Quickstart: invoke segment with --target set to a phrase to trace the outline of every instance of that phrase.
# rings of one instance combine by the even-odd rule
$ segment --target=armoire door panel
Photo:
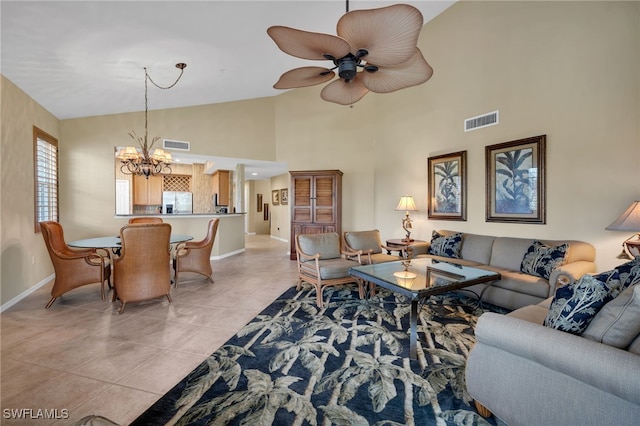
[[[316,213],[314,222],[319,223],[324,223],[322,224],[331,223],[329,224],[335,223],[335,214],[333,210],[334,209],[328,210],[326,210],[316,209]]]
[[[296,260],[295,244],[296,236],[300,234],[314,234],[332,232],[341,233],[341,185],[343,172],[337,170],[319,170],[315,171],[291,171],[291,196],[289,201],[291,206],[291,259]]]

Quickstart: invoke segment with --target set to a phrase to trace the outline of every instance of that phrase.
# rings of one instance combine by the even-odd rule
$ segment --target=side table
[[[423,240],[412,239],[408,242],[404,239],[387,239],[385,245],[393,250],[387,250],[387,254],[391,254],[391,251],[398,251],[401,256],[405,257],[405,252],[408,247],[413,244],[419,243],[423,243],[427,242]]]

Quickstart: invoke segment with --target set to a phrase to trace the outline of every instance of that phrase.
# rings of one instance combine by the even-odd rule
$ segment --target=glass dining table
[[[111,249],[115,255],[119,255],[121,247],[121,240],[119,236],[106,236],[104,237],[98,237],[72,241],[67,243],[68,246],[78,248],[92,248]],[[190,235],[176,234],[171,234],[170,239],[170,244],[176,244],[192,240],[194,238]]]

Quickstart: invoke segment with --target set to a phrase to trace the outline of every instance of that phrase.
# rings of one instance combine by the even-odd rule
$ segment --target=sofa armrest
[[[478,345],[488,345],[552,371],[560,377],[568,376],[582,383],[618,397],[640,407],[640,357],[627,351],[613,347],[581,337],[509,316],[492,313],[485,313],[479,319],[475,332]],[[469,363],[473,366],[473,350],[469,357]],[[566,397],[566,395],[552,397]]]
[[[596,271],[595,263],[587,261],[578,261],[566,264],[552,271],[549,278],[550,291],[549,296],[553,296],[558,287],[574,282],[587,273],[592,273]]]
[[[410,245],[412,253],[413,258],[414,257],[421,254],[427,254],[430,246],[430,242],[423,242],[419,243],[414,243]]]

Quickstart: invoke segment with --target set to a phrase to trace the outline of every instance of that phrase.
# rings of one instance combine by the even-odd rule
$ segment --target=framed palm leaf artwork
[[[542,224],[546,223],[545,189],[545,170],[546,134],[485,147],[486,169],[486,222],[509,222]]]
[[[454,153],[430,157],[428,159],[428,218],[433,219],[466,221],[466,150]]]

